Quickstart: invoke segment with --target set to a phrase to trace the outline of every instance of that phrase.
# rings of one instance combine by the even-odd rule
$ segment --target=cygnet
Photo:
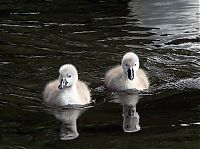
[[[50,82],[47,84],[43,93],[45,102],[50,105],[60,106],[71,105],[75,104],[84,105],[90,103],[91,98],[90,96],[90,92],[86,84],[78,79],[78,74],[76,69],[75,66],[74,66],[70,64],[66,64],[62,66],[61,66],[59,70],[59,78],[55,80]]]
[[[145,72],[141,69],[139,67],[139,60],[138,56],[134,53],[130,52],[127,52],[123,57],[121,64],[121,67],[120,65],[116,66],[107,72],[105,76],[105,83],[108,88],[114,91],[120,91],[130,89],[134,89],[141,90],[148,89],[149,85],[149,81],[147,76]]]

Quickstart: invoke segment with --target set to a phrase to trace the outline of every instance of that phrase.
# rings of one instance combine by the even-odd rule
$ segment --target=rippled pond
[[[196,149],[200,148],[200,41],[199,33],[200,13],[199,0],[107,0],[76,0],[70,1],[58,0],[0,0],[0,7],[0,122],[0,149],[7,149],[47,149],[74,148],[89,149],[108,148],[125,149],[134,148],[139,149],[152,148]],[[46,83],[50,80],[57,78],[59,67],[66,63],[73,63],[79,71],[79,78],[86,81],[92,93],[92,98],[95,102],[91,107],[86,109],[78,118],[77,123],[78,138],[68,141],[61,141],[59,136],[60,130],[60,121],[50,114],[42,99],[42,92]],[[140,58],[140,67],[147,71],[151,83],[149,92],[141,93],[137,107],[137,111],[140,117],[139,122],[141,130],[133,133],[124,133],[123,126],[122,106],[117,101],[116,96],[109,91],[104,84],[104,75],[107,70],[120,63],[123,55],[130,51],[134,51]]]

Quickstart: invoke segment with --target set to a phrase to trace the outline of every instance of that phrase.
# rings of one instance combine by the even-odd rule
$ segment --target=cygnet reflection
[[[118,98],[120,103],[121,103],[123,110],[123,128],[124,132],[128,132],[128,133],[132,132],[136,132],[140,130],[141,129],[139,123],[139,117],[140,119],[138,112],[136,110],[136,106],[139,100],[139,96],[140,95],[131,93],[127,93],[123,92],[125,93],[119,93],[117,94],[117,98]]]
[[[57,119],[61,121],[60,135],[60,139],[63,140],[71,140],[76,138],[80,135],[79,134],[77,130],[77,120],[78,118],[85,109],[83,108],[79,108],[71,107],[69,108],[59,109],[55,109],[51,110],[51,114],[53,114]]]

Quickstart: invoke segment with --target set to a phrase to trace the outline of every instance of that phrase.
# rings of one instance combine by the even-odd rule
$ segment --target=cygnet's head
[[[75,85],[78,80],[78,74],[76,69],[73,65],[69,64],[64,64],[66,65],[62,65],[59,70],[59,79],[60,85],[57,87],[60,89],[68,88],[74,85]]]
[[[122,63],[121,64],[124,72],[127,76],[129,80],[133,80],[135,78],[137,70],[139,69],[139,59],[138,57],[135,53],[129,52],[125,54],[122,60]]]

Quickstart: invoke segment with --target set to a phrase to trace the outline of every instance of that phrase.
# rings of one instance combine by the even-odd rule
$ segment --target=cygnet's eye
[[[136,66],[136,62],[134,65]]]
[[[71,75],[67,76],[70,78],[71,78]]]
[[[128,64],[124,64],[127,66],[128,66]]]

